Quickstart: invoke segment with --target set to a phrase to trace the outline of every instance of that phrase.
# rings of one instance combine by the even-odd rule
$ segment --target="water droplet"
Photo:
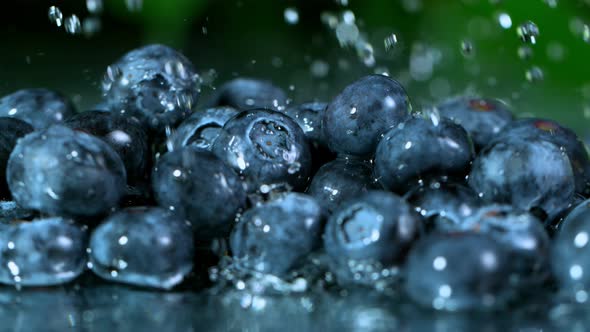
[[[525,74],[526,79],[530,82],[535,82],[542,81],[544,78],[544,74],[541,68],[537,67],[538,66],[534,66],[527,70]]]
[[[93,14],[97,14],[102,12],[103,8],[103,1],[101,0],[86,0],[86,7],[89,12]]]
[[[530,21],[526,21],[517,27],[517,34],[523,42],[532,44],[536,44],[537,38],[539,35],[539,30],[537,26],[534,22]]]
[[[471,57],[473,56],[475,51],[472,42],[468,40],[463,40],[461,43],[461,51],[464,57]]]
[[[61,27],[63,22],[63,15],[61,11],[58,7],[54,6],[51,6],[48,11],[49,21],[59,27]]]
[[[551,8],[556,8],[558,4],[558,0],[544,0],[545,3]]]
[[[394,48],[397,45],[398,41],[397,37],[395,33],[390,34],[392,35],[387,36],[384,40],[384,44],[386,52],[388,52]]]
[[[533,51],[531,47],[527,46],[522,46],[518,48],[517,53],[520,59],[521,58],[523,60],[527,60],[533,57]]]
[[[126,236],[122,236],[118,239],[118,243],[121,245],[126,245],[128,242],[128,237]]]
[[[101,29],[102,28],[102,24],[100,19],[96,17],[88,17],[83,20],[82,27],[83,32],[85,36],[90,37],[97,34]]]
[[[311,74],[315,77],[322,78],[327,76],[329,72],[329,64],[324,61],[320,60],[316,60],[314,61],[313,61],[310,67]]]
[[[291,7],[284,9],[284,18],[287,23],[291,25],[294,25],[298,23],[299,21],[299,14],[296,8]]]
[[[505,29],[508,29],[512,27],[512,21],[510,15],[506,13],[500,13],[498,16],[498,21],[501,27]]]
[[[143,0],[125,0],[125,3],[128,10],[132,12],[139,11],[142,9],[143,5]]]
[[[70,34],[77,34],[81,33],[81,24],[79,19],[75,14],[66,18],[64,24],[65,30]]]
[[[582,37],[584,42],[585,42],[590,44],[590,26],[586,24],[585,24],[583,28]]]

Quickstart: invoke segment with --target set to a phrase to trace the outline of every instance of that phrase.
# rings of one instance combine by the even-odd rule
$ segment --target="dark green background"
[[[105,0],[105,10],[101,16],[103,28],[101,33],[91,38],[70,35],[50,24],[47,18],[47,10],[50,5],[58,5],[66,16],[75,12],[81,19],[88,16],[84,0],[70,1],[40,1],[22,0],[5,9],[0,25],[1,54],[0,59],[0,94],[27,87],[48,87],[62,91],[73,97],[81,109],[89,108],[100,99],[99,86],[105,67],[126,51],[150,42],[160,42],[179,48],[192,60],[200,71],[213,68],[219,73],[217,84],[236,75],[243,75],[270,78],[287,90],[291,84],[295,88],[290,94],[295,101],[304,101],[316,98],[327,100],[355,78],[375,70],[362,65],[352,50],[340,49],[333,33],[320,22],[320,13],[327,10],[337,12],[345,9],[333,0],[286,1],[280,0],[144,0],[143,10],[137,14],[127,11],[122,0]],[[469,89],[481,94],[500,97],[511,103],[518,113],[556,118],[584,135],[589,121],[584,115],[584,106],[590,107],[590,45],[569,28],[574,18],[590,24],[590,6],[587,0],[561,0],[554,9],[541,0],[504,0],[495,5],[489,0],[422,0],[420,11],[409,12],[403,3],[417,3],[410,0],[349,0],[350,6],[375,49],[379,67],[386,67],[392,75],[404,82],[416,108],[432,104],[444,97],[439,92],[431,93],[431,82],[414,82],[407,73],[412,47],[416,42],[441,50],[442,57],[432,76],[435,82],[449,82],[449,94],[459,94]],[[530,19],[539,25],[540,35],[531,60],[522,60],[517,55],[517,49],[522,43],[516,35],[516,25]],[[331,67],[326,78],[312,77],[309,68],[314,60],[326,61]],[[525,79],[525,71],[535,64],[544,70],[545,81],[530,84]],[[297,25],[286,25],[282,13],[287,6],[299,9],[300,20]],[[386,54],[382,39],[394,31],[400,41],[395,50]],[[462,57],[460,44],[463,39],[471,40],[475,48],[475,54],[469,58]],[[512,17],[513,28],[503,30],[496,19],[499,12],[507,13]],[[551,59],[547,54],[548,46],[559,44],[565,52],[562,60]],[[273,58],[281,58],[282,67],[272,66]],[[344,60],[351,65],[345,70],[337,65]]]

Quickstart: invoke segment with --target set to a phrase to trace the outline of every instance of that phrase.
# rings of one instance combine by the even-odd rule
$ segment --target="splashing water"
[[[63,23],[63,15],[61,11],[58,7],[54,6],[51,6],[48,11],[48,15],[50,22],[54,24],[58,27],[61,27]]]
[[[76,35],[81,33],[81,24],[79,19],[77,15],[74,14],[65,19],[64,26],[65,30],[70,34]]]
[[[392,50],[398,43],[397,35],[394,33],[385,38],[384,40],[384,44],[386,52],[388,52]]]
[[[536,44],[538,36],[539,36],[539,30],[537,26],[534,22],[530,21],[526,21],[517,27],[517,34],[522,41],[526,43],[532,44]]]
[[[356,23],[356,18],[354,13],[350,10],[346,10],[341,13],[339,17],[329,12],[323,12],[321,15],[321,21],[332,30],[333,30],[340,45],[343,48],[347,47],[354,48],[359,59],[368,67],[373,67],[376,63],[373,45],[369,42],[361,31]]]

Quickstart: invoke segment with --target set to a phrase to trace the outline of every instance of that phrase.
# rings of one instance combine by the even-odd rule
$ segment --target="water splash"
[[[65,29],[68,33],[73,35],[80,34],[82,30],[81,29],[81,24],[80,20],[77,15],[73,14],[65,19],[64,26]]]
[[[63,23],[63,15],[61,11],[58,7],[54,6],[51,6],[48,11],[48,15],[50,22],[54,24],[58,27],[61,27]]]
[[[531,21],[526,21],[517,27],[517,31],[516,29],[517,34],[522,41],[526,43],[532,44],[536,44],[538,36],[539,36],[539,29],[535,23]]]

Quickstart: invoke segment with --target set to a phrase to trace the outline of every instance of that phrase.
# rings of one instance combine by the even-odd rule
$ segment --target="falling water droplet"
[[[49,9],[48,14],[50,22],[54,24],[59,27],[61,27],[63,22],[63,15],[61,11],[58,7],[52,5]]]
[[[284,9],[284,18],[287,23],[287,24],[294,25],[298,23],[299,21],[299,14],[296,8],[291,7]]]
[[[390,34],[392,35],[387,36],[384,40],[384,44],[386,52],[388,52],[394,48],[397,45],[398,41],[397,37],[395,33]]]
[[[103,8],[103,1],[101,0],[86,0],[86,7],[88,11],[89,12],[93,14],[98,14],[102,12]]]
[[[538,66],[534,66],[527,70],[525,75],[527,80],[530,82],[535,82],[542,81],[544,78],[544,74],[541,68],[537,67]]]
[[[498,16],[498,21],[501,27],[505,29],[508,29],[512,27],[512,20],[509,14],[505,13],[500,13]]]
[[[461,43],[461,51],[464,57],[471,57],[473,56],[475,52],[474,47],[471,41],[467,40],[463,40]]]
[[[102,25],[101,26],[101,21],[99,18],[95,17],[88,17],[83,20],[82,26],[83,32],[85,36],[90,37],[97,34],[101,29]]]
[[[81,24],[79,19],[75,14],[66,18],[64,24],[65,30],[70,34],[79,34],[81,31]]]
[[[590,44],[590,26],[586,24],[585,23],[583,30],[582,35],[583,41]]]
[[[534,22],[530,21],[526,21],[517,27],[517,34],[523,42],[532,44],[536,44],[537,38],[539,35],[539,30],[537,26]]]
[[[531,47],[527,46],[522,46],[518,48],[517,53],[520,59],[521,58],[523,60],[527,60],[533,57],[533,51]]]
[[[143,0],[125,0],[125,3],[128,10],[132,12],[139,11],[142,9],[143,5]]]

